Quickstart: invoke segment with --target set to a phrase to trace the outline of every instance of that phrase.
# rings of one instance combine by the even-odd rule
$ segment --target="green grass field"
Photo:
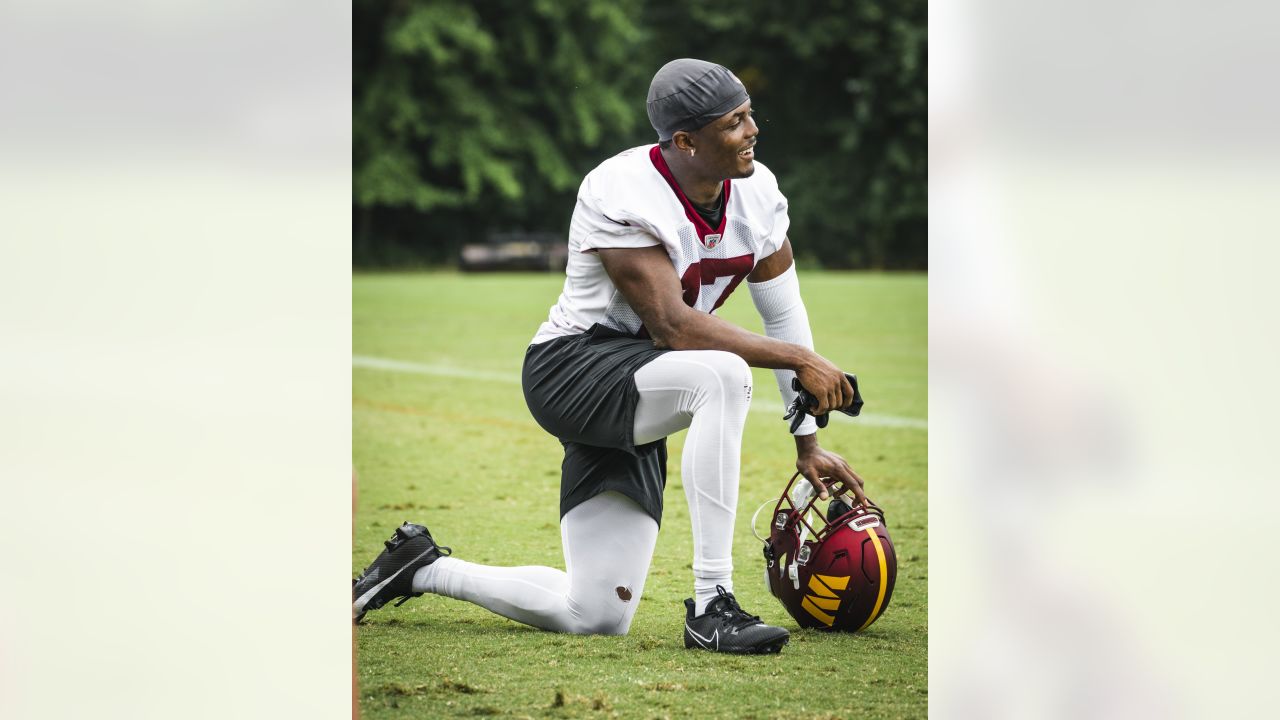
[[[794,456],[771,371],[756,370],[754,406],[746,429],[735,552],[735,588],[744,608],[794,632],[782,655],[739,657],[683,649],[683,599],[692,593],[692,537],[679,472],[684,432],[672,437],[665,513],[649,579],[628,637],[578,637],[537,631],[463,602],[430,595],[372,613],[358,631],[360,702],[365,718],[504,717],[924,718],[927,711],[927,321],[925,276],[805,272],[801,280],[819,352],[858,375],[866,403],[863,419],[833,423],[819,435],[823,445],[844,455],[866,480],[868,494],[884,508],[900,562],[892,604],[877,622],[858,636],[801,631],[764,586],[760,545],[748,528],[759,503],[777,496],[793,471]],[[460,558],[485,564],[563,566],[558,523],[559,444],[528,415],[518,381],[523,351],[560,291],[562,276],[415,274],[356,274],[353,282],[353,451],[359,482],[352,566],[353,576],[380,551],[382,543],[404,519],[423,523]],[[756,332],[761,324],[743,288],[718,313]]]

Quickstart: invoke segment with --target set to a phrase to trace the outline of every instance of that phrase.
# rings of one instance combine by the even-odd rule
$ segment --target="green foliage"
[[[683,649],[681,604],[692,590],[690,517],[679,472],[685,432],[672,436],[664,515],[648,579],[629,635],[622,637],[581,637],[536,631],[465,602],[429,595],[372,613],[357,632],[361,711],[366,719],[462,717],[783,718],[917,718],[926,716],[928,600],[927,429],[871,423],[884,415],[922,419],[927,416],[927,282],[922,275],[801,272],[818,346],[841,366],[857,368],[868,405],[862,419],[835,421],[819,434],[823,445],[845,456],[866,480],[869,495],[886,510],[899,561],[895,591],[886,613],[865,632],[846,636],[800,630],[764,587],[760,546],[747,527],[757,505],[781,491],[795,459],[771,371],[755,370],[753,406],[746,425],[734,542],[735,590],[746,609],[795,632],[781,656],[733,657]],[[351,567],[354,577],[382,548],[382,542],[404,521],[424,522],[460,559],[487,564],[563,566],[558,507],[561,446],[530,417],[519,386],[520,365],[529,339],[560,291],[562,280],[551,274],[491,275],[383,273],[353,277],[352,344],[356,355],[426,364],[442,374],[417,374],[357,365],[352,372],[352,453],[359,480]],[[761,323],[746,292],[739,289],[719,311],[727,320],[751,329]]]
[[[786,3],[716,3],[698,0],[688,6],[688,20],[695,32],[658,35],[667,56],[697,54],[735,69],[750,91],[761,129],[758,157],[775,171],[791,205],[792,238],[799,254],[811,255],[828,267],[925,267],[927,263],[926,221],[927,188],[926,2],[918,0],[807,3],[805,13]]]
[[[654,139],[643,108],[649,79],[659,66],[673,57],[701,57],[734,68],[751,92],[762,131],[759,157],[775,171],[791,203],[792,237],[802,257],[833,267],[926,267],[926,5],[922,0],[807,3],[804,13],[791,4],[747,0],[733,5],[699,0],[681,4],[601,0],[536,1],[380,0],[357,4],[353,128],[356,222],[354,256],[358,265],[400,264],[412,258],[437,262],[451,259],[462,242],[480,240],[494,230],[566,231],[578,182],[593,166],[621,149]]]
[[[505,225],[530,229],[564,227],[578,182],[605,151],[590,152],[638,126],[644,116],[634,113],[634,93],[643,91],[647,69],[631,61],[635,48],[645,41],[645,33],[630,20],[638,3],[606,1],[572,2],[506,0],[478,3],[455,0],[411,0],[393,3],[382,0],[355,6],[356,37],[353,125],[354,200],[358,213],[356,261],[385,261],[385,244],[407,240],[396,232],[418,236],[409,244],[426,257],[449,257],[460,242]],[[389,208],[412,212],[388,215]]]

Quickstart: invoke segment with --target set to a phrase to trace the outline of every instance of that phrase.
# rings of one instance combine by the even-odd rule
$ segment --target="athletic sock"
[[[429,593],[438,593],[439,581],[442,571],[446,573],[450,565],[459,563],[461,561],[444,555],[432,563],[417,570],[412,581],[412,588],[414,592]]]
[[[701,615],[705,613],[707,605],[719,596],[714,583],[707,591],[703,583],[695,581],[695,616]],[[731,594],[733,593],[733,586],[731,580],[722,580],[717,582],[725,591]]]

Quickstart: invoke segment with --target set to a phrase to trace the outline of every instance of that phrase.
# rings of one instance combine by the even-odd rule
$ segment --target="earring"
[[[696,150],[695,148],[691,148],[690,151],[690,156],[692,157],[696,154]]]

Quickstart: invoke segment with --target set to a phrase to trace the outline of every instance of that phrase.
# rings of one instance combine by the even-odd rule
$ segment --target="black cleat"
[[[393,599],[402,598],[396,605],[402,604],[410,598],[423,595],[412,591],[412,581],[417,570],[430,564],[443,555],[450,555],[452,550],[435,543],[426,527],[405,522],[385,544],[386,548],[353,582],[353,618],[355,623],[359,623],[367,612],[380,608]]]
[[[750,615],[741,609],[733,595],[725,591],[723,587],[717,586],[718,597],[709,603],[703,615],[694,617],[696,604],[692,598],[684,600],[687,610],[684,631],[685,648],[699,648],[717,652],[751,654],[779,653],[789,639],[789,632],[785,629],[764,624],[759,617]]]

